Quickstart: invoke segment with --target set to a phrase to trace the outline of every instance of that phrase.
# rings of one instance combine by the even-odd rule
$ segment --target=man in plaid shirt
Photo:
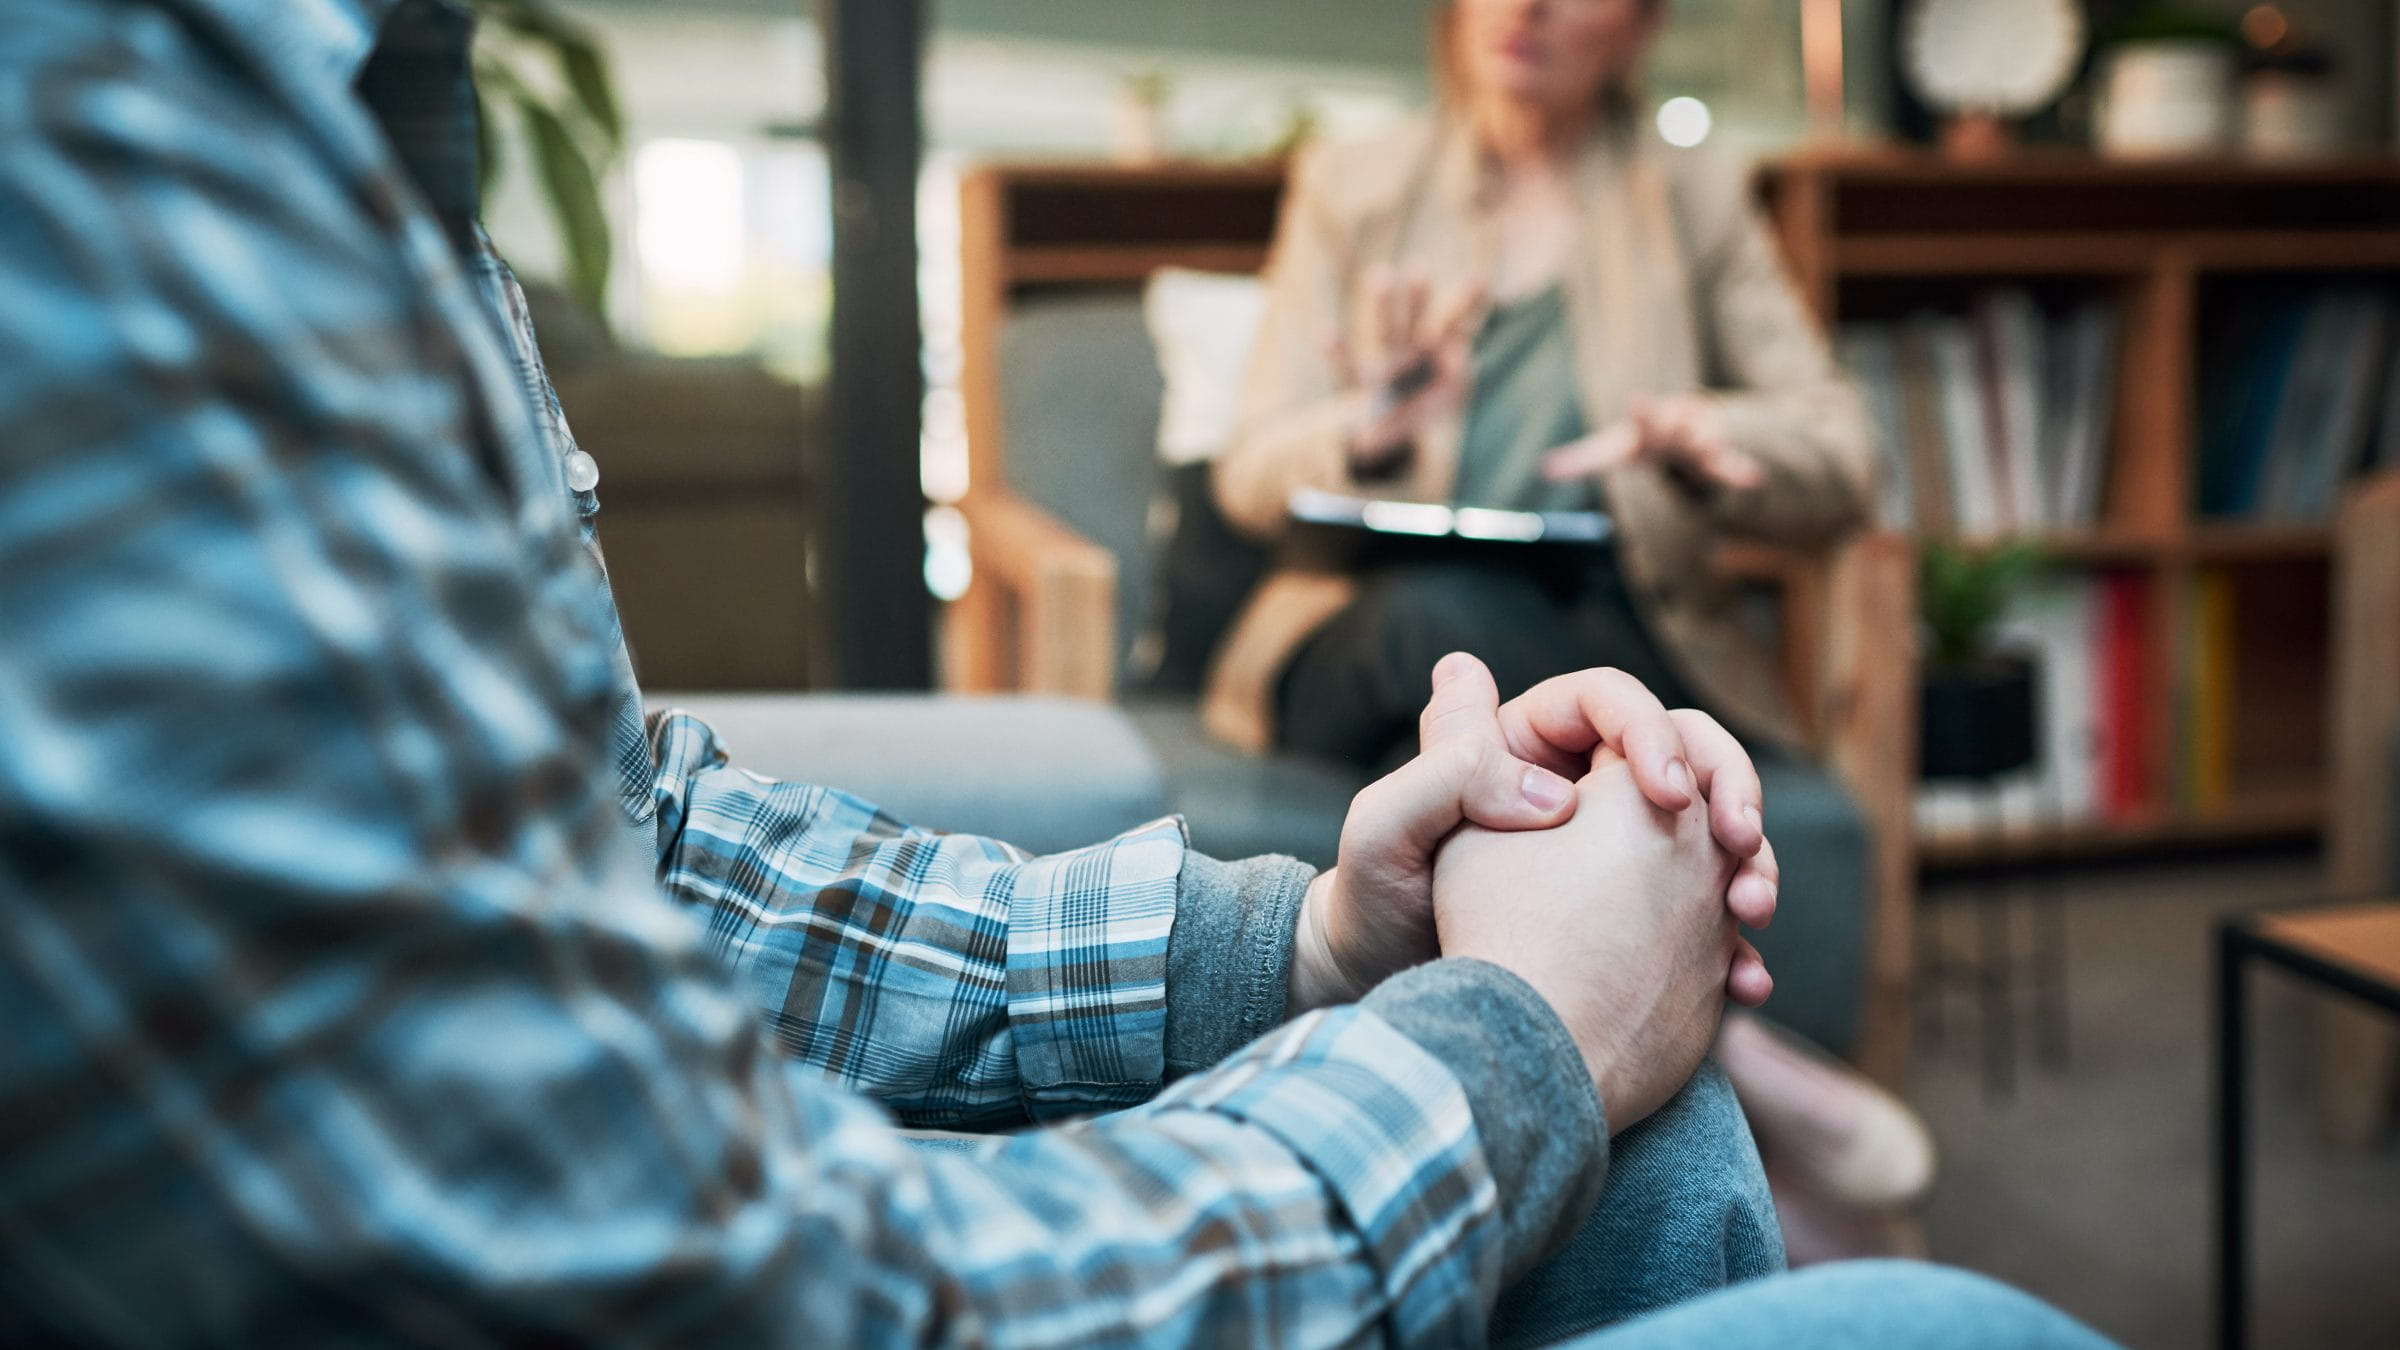
[[[1775,892],[1753,772],[1721,730],[1600,672],[1552,683],[1503,709],[1471,659],[1438,671],[1423,757],[1360,796],[1335,871],[1198,857],[1171,820],[1059,858],[905,828],[840,792],[742,774],[691,717],[644,718],[593,546],[595,468],[566,435],[512,285],[476,227],[468,18],[449,0],[0,0],[0,1142],[0,1340],[282,1343],[515,1341],[1452,1344],[1482,1340],[1497,1293],[1585,1221],[1619,1131],[1665,1104],[1697,1066],[1724,998],[1763,999],[1766,975],[1728,915],[1764,923]],[[917,1147],[894,1124],[982,1129],[1055,1122],[953,1151]]]

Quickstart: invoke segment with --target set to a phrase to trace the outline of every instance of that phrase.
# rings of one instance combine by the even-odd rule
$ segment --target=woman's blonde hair
[[[1440,0],[1430,14],[1430,41],[1437,96],[1455,108],[1462,98],[1463,77],[1459,69],[1455,38],[1458,15],[1458,0]],[[1639,74],[1629,71],[1625,76],[1605,82],[1596,95],[1596,109],[1604,122],[1619,127],[1631,121],[1638,113],[1640,102]],[[1664,8],[1667,0],[1636,0],[1645,12],[1655,14]]]

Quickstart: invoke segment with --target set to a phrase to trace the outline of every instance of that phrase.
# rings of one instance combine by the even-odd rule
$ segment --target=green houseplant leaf
[[[2151,6],[2103,29],[2099,36],[2099,45],[2104,46],[2172,41],[2209,41],[2231,46],[2238,45],[2238,28],[2232,20],[2207,12],[2179,5],[2161,4]]]
[[[2018,541],[1987,547],[1972,547],[1945,540],[1927,542],[1920,559],[1920,606],[1932,662],[1943,665],[1966,664],[1992,655],[1995,632],[2015,596],[2047,567],[2047,556],[2033,543]]]
[[[477,104],[478,186],[481,197],[488,202],[505,160],[505,152],[495,105],[489,88],[478,78],[475,95]]]
[[[549,0],[470,0],[485,22],[475,55],[481,181],[487,198],[507,166],[510,131],[523,142],[520,161],[530,169],[558,238],[566,288],[597,315],[603,314],[614,243],[601,188],[607,173],[622,152],[625,132],[622,109],[603,51],[588,29]],[[526,62],[547,63],[556,78],[530,78],[544,73]]]
[[[559,115],[540,101],[520,99],[515,106],[528,132],[528,148],[543,185],[563,247],[569,288],[597,313],[604,307],[613,243],[594,166]]]
[[[623,137],[622,116],[612,80],[597,47],[586,38],[579,36],[559,43],[556,52],[562,75],[581,107],[582,111],[603,141],[612,156],[621,149]]]

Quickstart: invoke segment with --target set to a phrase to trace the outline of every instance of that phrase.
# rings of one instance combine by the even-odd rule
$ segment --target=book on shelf
[[[1901,410],[1904,442],[1896,447],[1887,443],[1887,456],[1897,461],[1896,469],[1909,475],[1917,530],[1943,536],[1955,529],[1954,494],[1943,444],[1942,413],[1931,329],[1927,323],[1913,321],[1898,328],[1897,339],[1898,402]]]
[[[2378,421],[2379,431],[2373,448],[2363,468],[2365,472],[2378,473],[2400,469],[2400,327],[2396,327],[2383,379],[2382,403]]]
[[[1842,366],[1858,379],[1872,415],[1882,456],[1877,513],[1878,523],[1888,528],[1910,529],[1915,521],[1914,478],[1905,450],[1909,434],[1901,387],[1902,382],[1898,334],[1885,326],[1852,325],[1844,327],[1837,336],[1837,354]]]
[[[1997,288],[1978,296],[1964,313],[1923,310],[1895,323],[1862,321],[1844,325],[1838,343],[1845,365],[1863,388],[1881,434],[1886,482],[1885,510],[1905,508],[1919,533],[1985,536],[2022,531],[2087,528],[2098,524],[2116,387],[2118,323],[2115,305],[2094,300],[2051,314],[2020,288]]]
[[[2115,820],[2138,814],[2148,801],[2149,737],[2145,721],[2148,705],[2146,694],[2153,644],[2150,629],[2149,577],[2138,572],[2115,572],[2102,578],[2102,633],[2097,697],[2101,700],[2100,793],[2104,814]]]
[[[2041,444],[2044,320],[2032,297],[2018,288],[1988,290],[1976,299],[1970,312],[1987,434],[1986,444],[2001,530],[2008,531],[2040,529],[2046,522],[2043,450]]]
[[[2363,287],[2332,287],[2275,298],[2231,313],[2202,344],[2197,509],[2212,518],[2310,523],[2327,520],[2347,479],[2378,461],[2396,434],[2396,369],[2394,301],[2388,293]]]
[[[1924,320],[1932,357],[1944,461],[1952,493],[1952,517],[1958,531],[1971,535],[1991,535],[2006,527],[2003,519],[2000,482],[1991,454],[1990,420],[1985,408],[1986,394],[1973,327],[1964,317],[1930,315]]]
[[[2189,615],[2188,649],[2181,667],[2184,673],[2181,744],[2184,804],[2204,812],[2225,808],[2232,796],[2232,725],[2234,702],[2234,592],[2228,575],[2211,567],[2196,575]]]
[[[2094,300],[2078,306],[2064,318],[2049,344],[2049,365],[2045,382],[2043,446],[2053,457],[2051,520],[2061,526],[2090,527],[2099,522],[2107,444],[2113,427],[2118,353],[2118,317],[2115,305]]]

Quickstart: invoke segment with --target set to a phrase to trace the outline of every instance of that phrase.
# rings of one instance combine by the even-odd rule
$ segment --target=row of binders
[[[2119,321],[2115,305],[2095,300],[2051,313],[2021,288],[1997,288],[1978,295],[1964,313],[1925,311],[1896,322],[1851,322],[1841,328],[1837,343],[1843,364],[1863,388],[1878,424],[1884,456],[1882,517],[1885,524],[1929,534],[1981,535],[2086,527],[2098,524],[2115,396]]]
[[[2273,296],[2231,311],[2204,333],[2200,361],[2198,508],[2203,516],[2288,523],[2320,522],[2330,517],[2343,483],[2358,472],[2400,464],[2400,319],[2391,293],[2368,287],[2330,287]]]

